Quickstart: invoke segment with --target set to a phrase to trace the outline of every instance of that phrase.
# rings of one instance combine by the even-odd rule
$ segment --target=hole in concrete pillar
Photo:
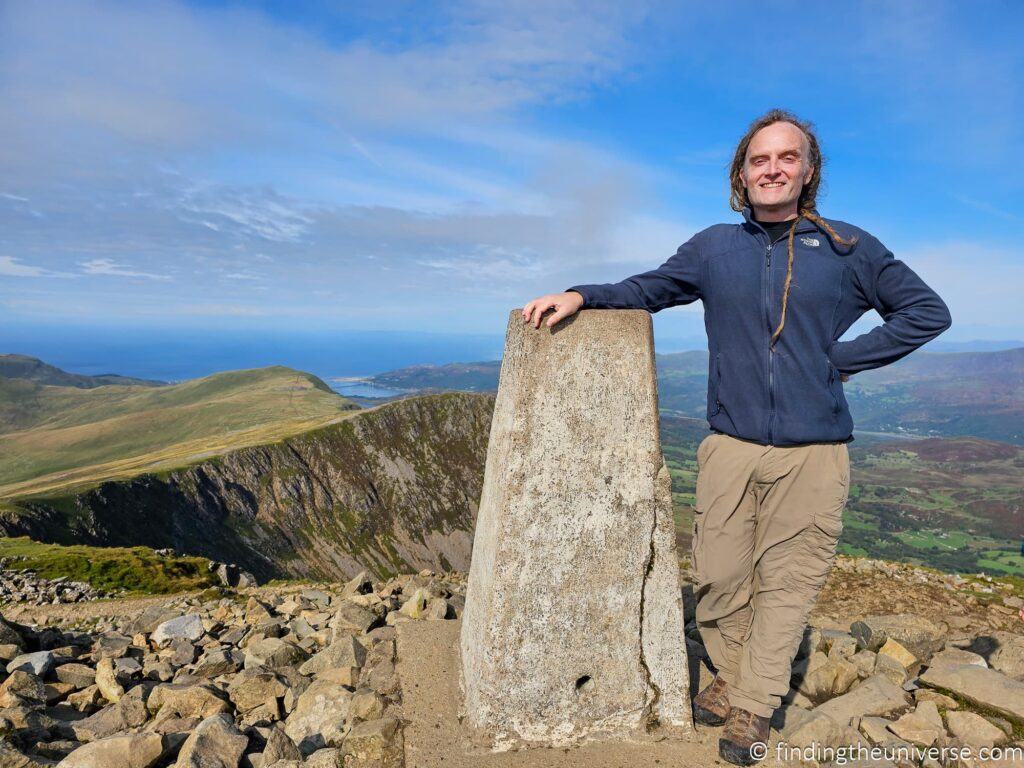
[[[593,686],[593,681],[590,675],[583,675],[576,680],[575,685],[577,692],[588,690]]]

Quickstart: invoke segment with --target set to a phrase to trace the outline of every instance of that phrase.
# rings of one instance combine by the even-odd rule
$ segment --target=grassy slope
[[[346,417],[354,406],[314,376],[280,366],[228,372],[167,387],[109,386],[85,389],[41,385],[23,380],[0,379],[0,498],[39,492],[71,483],[84,484],[143,471],[181,465],[234,448],[276,440]]]
[[[26,537],[0,538],[0,557],[10,559],[7,568],[34,571],[41,577],[51,579],[63,576],[76,581],[84,581],[99,589],[110,591],[123,589],[133,593],[160,594],[190,590],[217,585],[218,579],[207,570],[209,561],[205,558],[176,556],[164,557],[145,547],[93,547],[80,545],[66,546],[36,542]]]

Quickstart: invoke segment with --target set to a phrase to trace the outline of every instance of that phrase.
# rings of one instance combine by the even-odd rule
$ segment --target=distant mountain
[[[366,381],[374,385],[395,390],[428,392],[433,391],[459,391],[492,392],[497,390],[501,360],[467,363],[453,363],[442,365],[418,365],[398,369],[367,378]]]
[[[920,435],[974,436],[1024,445],[1024,347],[1000,351],[943,353],[919,351],[891,365],[854,375],[843,387],[858,430]],[[657,355],[660,406],[663,410],[700,419],[706,412],[708,351],[695,351]],[[443,391],[448,390],[493,391],[497,389],[500,361],[403,368],[373,377],[369,383],[415,391]]]
[[[280,366],[227,372],[168,386],[107,385],[91,388],[49,385],[25,378],[0,378],[0,498],[131,475],[163,467],[174,467],[239,447],[269,442],[345,418],[356,406],[313,375]]]
[[[17,379],[31,381],[41,384],[87,389],[110,385],[129,386],[145,386],[149,387],[164,386],[166,382],[133,378],[112,374],[94,376],[70,373],[48,364],[37,358],[15,354],[0,354],[0,378]]]
[[[50,543],[173,548],[176,552],[237,563],[263,579],[284,576],[341,579],[365,569],[380,577],[427,568],[468,570],[477,507],[481,491],[493,398],[483,395],[452,393],[415,397],[329,419],[325,423],[284,437],[267,434],[260,442],[226,450],[209,437],[206,455],[181,456],[159,471],[133,469],[129,476],[88,483],[58,483],[0,502],[0,536],[27,536]],[[268,394],[269,408],[282,408],[282,401]]]

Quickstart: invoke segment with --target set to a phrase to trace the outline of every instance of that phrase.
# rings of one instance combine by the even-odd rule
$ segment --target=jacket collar
[[[760,232],[765,232],[762,226],[753,219],[752,210],[750,206],[746,206],[742,209],[742,213],[746,226]],[[796,233],[814,232],[818,230],[818,226],[813,222],[805,218],[802,218],[796,229]],[[818,214],[817,209],[811,209],[813,213]]]

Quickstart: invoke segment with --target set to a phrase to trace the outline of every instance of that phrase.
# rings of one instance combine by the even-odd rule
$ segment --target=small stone
[[[106,700],[112,703],[117,702],[124,693],[124,689],[117,680],[114,670],[113,661],[110,657],[105,657],[98,662],[96,668],[95,682],[100,692]]]

